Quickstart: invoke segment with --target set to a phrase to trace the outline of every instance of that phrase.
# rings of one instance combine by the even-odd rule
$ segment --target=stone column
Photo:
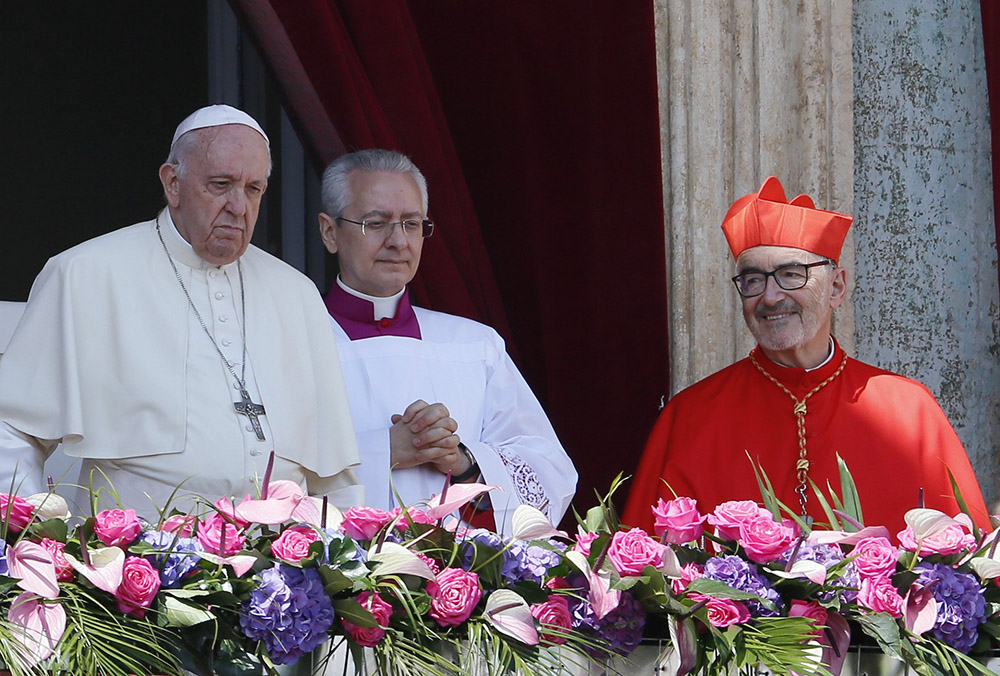
[[[754,343],[742,320],[738,296],[729,279],[733,274],[733,262],[719,225],[733,199],[756,190],[768,175],[778,175],[790,196],[803,192],[813,197],[819,207],[849,213],[854,210],[851,49],[851,3],[808,0],[797,3],[718,0],[655,0],[657,31],[665,209],[672,388],[673,393],[746,355]],[[835,314],[835,334],[847,350],[853,351],[853,307],[850,300]],[[847,240],[841,263],[853,273],[853,241]]]
[[[1000,330],[998,319],[997,253],[993,212],[989,116],[979,0],[857,0],[854,4],[854,49],[857,284],[855,290],[858,358],[920,380],[932,390],[955,427],[971,458],[988,502],[999,499],[997,457],[1000,446]]]

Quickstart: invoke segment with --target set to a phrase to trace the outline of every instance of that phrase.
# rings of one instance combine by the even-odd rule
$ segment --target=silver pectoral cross
[[[265,436],[258,417],[266,414],[263,405],[252,402],[251,398],[245,387],[240,386],[239,390],[241,395],[242,401],[234,402],[234,407],[237,413],[247,416],[259,441],[265,441]]]

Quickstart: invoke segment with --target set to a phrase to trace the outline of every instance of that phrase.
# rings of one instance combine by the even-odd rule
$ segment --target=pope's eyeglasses
[[[426,238],[432,236],[434,229],[434,223],[426,219],[409,219],[393,222],[380,219],[366,219],[361,222],[338,216],[337,221],[342,221],[361,226],[362,236],[384,237],[388,238],[396,225],[400,226],[401,230],[405,236],[412,237],[420,233],[421,237]]]
[[[782,266],[768,272],[753,270],[736,275],[732,279],[740,295],[745,298],[757,297],[765,292],[768,277],[773,277],[778,286],[784,290],[796,290],[805,286],[808,281],[810,268],[828,265],[836,266],[834,261],[827,259],[822,261],[806,264],[795,263]]]

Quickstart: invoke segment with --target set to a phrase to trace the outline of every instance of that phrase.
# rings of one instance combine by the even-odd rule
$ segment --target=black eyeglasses
[[[362,236],[388,237],[396,225],[400,226],[403,233],[406,237],[416,236],[419,232],[421,237],[426,238],[432,236],[434,229],[434,223],[426,219],[409,219],[393,222],[380,219],[366,219],[362,221],[356,221],[339,216],[336,221],[342,221],[361,226]]]
[[[736,275],[732,279],[740,295],[745,298],[755,297],[764,293],[768,277],[773,277],[778,286],[784,290],[796,290],[805,286],[809,278],[809,269],[817,266],[836,265],[834,261],[827,259],[822,261],[806,264],[791,264],[779,267],[769,272],[752,270]]]

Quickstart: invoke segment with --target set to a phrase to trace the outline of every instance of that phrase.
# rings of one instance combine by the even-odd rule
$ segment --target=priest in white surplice
[[[540,405],[507,354],[502,340],[492,328],[464,318],[411,306],[406,287],[417,271],[424,238],[434,229],[427,219],[427,186],[422,174],[405,155],[385,150],[365,150],[340,157],[327,168],[323,178],[320,229],[326,248],[337,255],[341,271],[325,300],[332,316],[362,460],[357,476],[365,487],[365,504],[383,509],[397,505],[396,493],[404,504],[414,504],[440,492],[447,472],[459,483],[478,480],[504,489],[489,495],[497,528],[509,534],[512,511],[522,503],[541,508],[555,523],[561,519],[574,493],[577,474]]]
[[[281,261],[249,244],[271,167],[268,137],[253,118],[229,106],[208,106],[185,118],[175,133],[168,159],[159,172],[168,206],[154,220],[129,226],[83,243],[50,259],[33,285],[25,313],[0,363],[0,490],[14,482],[23,496],[43,489],[42,464],[57,444],[79,462],[82,484],[104,484],[106,475],[123,503],[151,519],[176,488],[209,497],[256,495],[255,482],[264,476],[271,450],[276,453],[272,477],[296,480],[313,495],[328,495],[340,506],[357,505],[362,495],[352,469],[359,461],[334,339],[320,295],[310,280]]]

